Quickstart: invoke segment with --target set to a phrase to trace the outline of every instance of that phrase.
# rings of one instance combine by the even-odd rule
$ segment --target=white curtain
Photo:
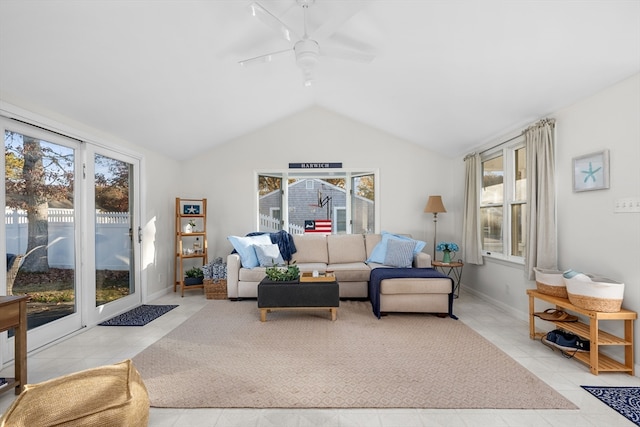
[[[464,262],[472,264],[483,265],[483,260],[481,242],[480,202],[479,197],[481,160],[479,154],[472,154],[465,158],[465,195],[463,226],[462,247],[464,250]]]
[[[554,137],[555,119],[544,119],[524,131],[526,145],[527,179],[527,241],[525,253],[525,274],[530,280],[534,279],[534,267],[557,270],[556,208],[555,203]]]

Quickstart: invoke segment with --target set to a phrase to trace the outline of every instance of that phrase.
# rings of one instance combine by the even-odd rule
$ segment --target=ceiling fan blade
[[[333,11],[329,19],[322,24],[311,33],[313,37],[319,40],[329,37],[334,33],[355,15],[368,6],[369,1],[358,1],[356,2],[337,2],[333,4],[334,7],[339,8],[337,11]]]
[[[370,63],[375,59],[376,55],[371,52],[360,51],[343,48],[336,47],[332,46],[322,45],[320,48],[320,54],[324,56],[340,59],[364,63]]]
[[[293,30],[285,24],[278,18],[257,2],[255,2],[250,4],[252,14],[266,25],[274,30],[288,41],[298,40],[299,38]]]
[[[273,52],[255,57],[239,61],[238,63],[243,66],[248,66],[253,65],[258,63],[262,63],[271,62],[274,58],[274,57],[282,55],[288,53],[293,53],[293,49],[289,49]]]
[[[335,33],[330,36],[329,40],[333,43],[339,44],[341,46],[345,49],[369,54],[374,55],[376,50],[373,46],[366,43],[361,40],[348,36],[342,33]]]

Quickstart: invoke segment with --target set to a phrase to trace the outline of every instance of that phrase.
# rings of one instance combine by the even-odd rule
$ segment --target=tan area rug
[[[210,302],[196,314],[133,359],[148,389],[153,407],[191,408],[202,407],[230,408],[435,408],[576,409],[574,405],[481,336],[458,320],[421,314],[392,314],[379,320],[372,314],[370,302],[341,301],[337,321],[331,322],[329,311],[282,311],[269,313],[266,323],[260,322],[256,301],[235,302],[216,300]]]

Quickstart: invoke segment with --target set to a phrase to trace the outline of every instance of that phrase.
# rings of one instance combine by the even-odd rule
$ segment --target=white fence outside
[[[120,212],[96,212],[96,269],[129,270],[130,241],[129,236],[129,214]],[[49,244],[48,257],[49,266],[53,268],[74,268],[74,242],[73,238],[75,225],[73,209],[56,209],[50,208],[48,212],[48,240]],[[25,211],[5,208],[5,222],[7,253],[22,254],[26,253],[28,238],[28,226],[27,215]]]
[[[266,215],[262,214],[259,215],[260,225],[259,230],[266,232],[276,232],[280,230],[280,219]],[[289,223],[288,228],[288,232],[291,234],[304,234],[304,227]]]

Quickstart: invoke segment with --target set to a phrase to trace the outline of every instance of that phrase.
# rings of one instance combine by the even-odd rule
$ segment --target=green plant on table
[[[265,269],[267,278],[273,281],[287,281],[298,280],[300,273],[299,268],[296,264],[292,264],[288,266],[278,266],[274,265]]]

